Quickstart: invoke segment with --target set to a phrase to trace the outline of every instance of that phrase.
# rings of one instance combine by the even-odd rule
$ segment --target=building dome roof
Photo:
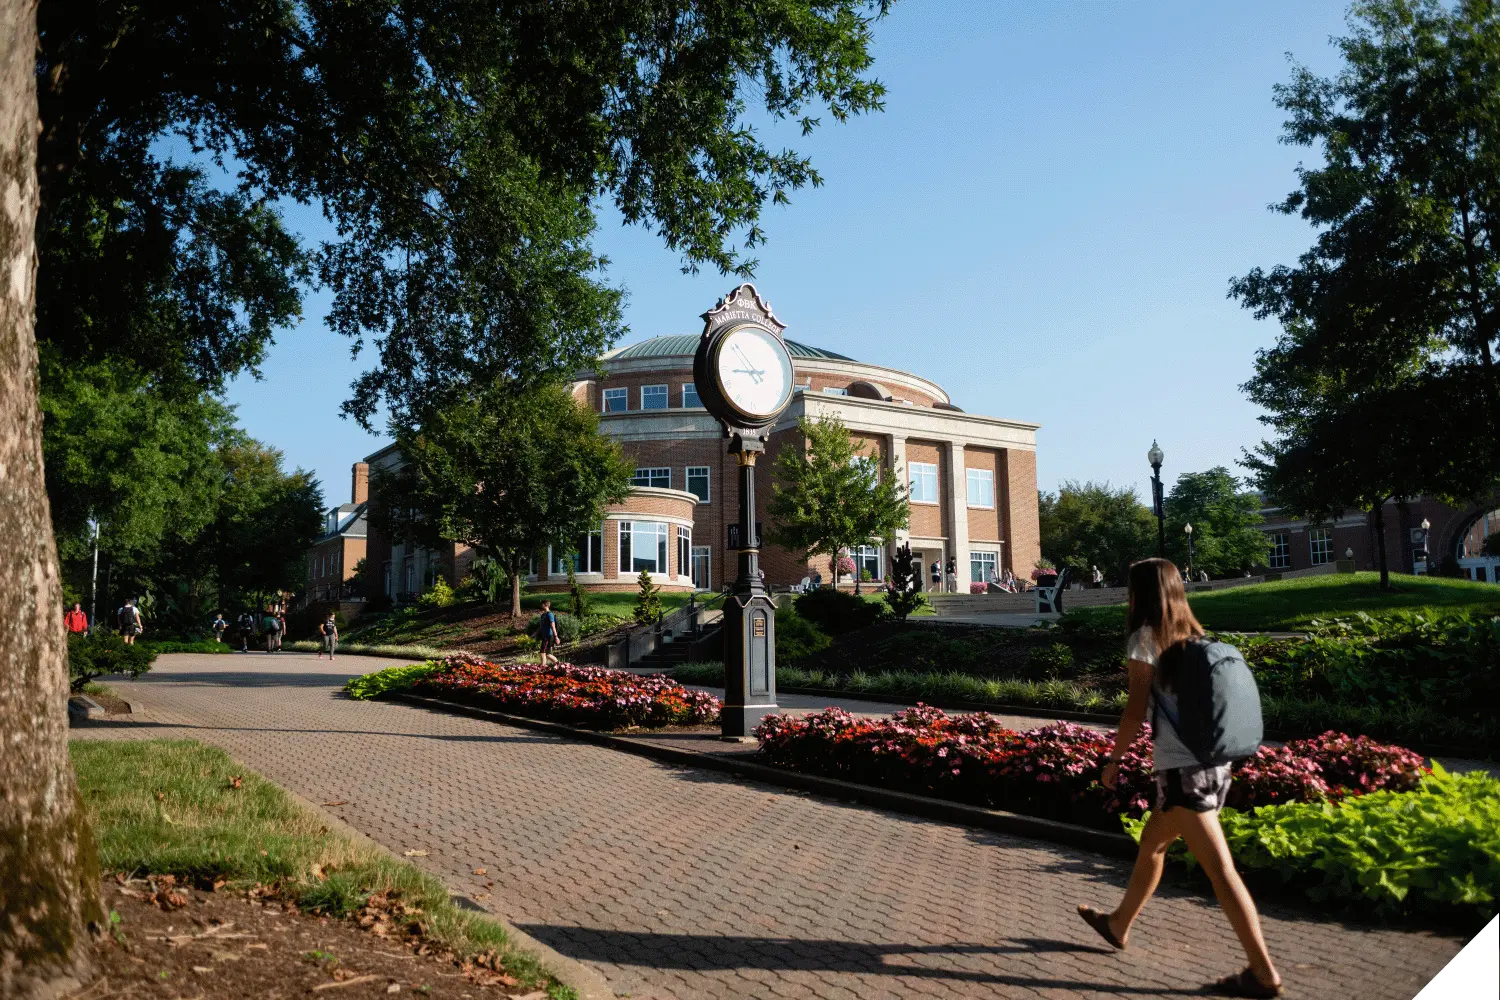
[[[610,360],[622,360],[648,358],[691,357],[695,354],[700,339],[699,335],[663,335],[608,352],[604,356]],[[854,359],[837,353],[806,345],[786,338],[785,343],[792,358],[850,361]]]

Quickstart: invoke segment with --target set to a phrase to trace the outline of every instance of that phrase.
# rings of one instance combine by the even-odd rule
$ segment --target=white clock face
[[[768,331],[754,326],[742,326],[732,331],[721,341],[717,358],[717,376],[724,395],[733,407],[750,417],[768,417],[777,413],[784,407],[792,392],[793,372],[790,356],[782,342]]]

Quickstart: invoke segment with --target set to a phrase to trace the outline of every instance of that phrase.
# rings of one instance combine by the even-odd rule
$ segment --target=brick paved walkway
[[[302,655],[164,656],[141,681],[111,684],[145,710],[132,722],[110,721],[74,731],[81,738],[190,737],[219,745],[246,764],[316,802],[348,801],[332,810],[392,850],[426,849],[419,863],[461,893],[484,892],[472,869],[485,865],[496,884],[481,902],[560,951],[599,968],[617,992],[635,998],[703,998],[1146,997],[1190,995],[1241,964],[1238,945],[1213,902],[1194,889],[1167,887],[1145,912],[1130,953],[1108,954],[1072,912],[1077,901],[1113,904],[1128,872],[1126,864],[1073,849],[814,798],[492,723],[397,704],[352,702],[334,694],[347,673],[390,663],[349,657],[332,664]],[[1458,949],[1460,941],[1428,934],[1346,926],[1286,907],[1269,906],[1266,933],[1294,998],[1410,998]]]

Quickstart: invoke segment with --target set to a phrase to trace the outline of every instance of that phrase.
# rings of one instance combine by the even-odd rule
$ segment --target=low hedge
[[[1483,771],[1454,776],[1436,765],[1410,792],[1382,790],[1333,802],[1295,802],[1257,808],[1252,813],[1231,808],[1221,812],[1221,823],[1238,869],[1278,881],[1317,902],[1341,902],[1387,916],[1436,915],[1477,929],[1489,921],[1500,907],[1500,782]],[[1126,829],[1139,840],[1143,819],[1127,819]],[[1195,866],[1190,854],[1179,847],[1175,854]]]
[[[756,730],[765,759],[774,766],[1077,823],[1101,829],[1120,830],[1121,814],[1138,817],[1147,809],[1154,794],[1149,726],[1123,756],[1117,789],[1105,789],[1098,777],[1113,748],[1113,734],[1062,722],[1021,733],[1005,727],[987,713],[951,716],[930,706],[918,706],[882,719],[859,718],[835,707],[801,718],[782,715],[769,716]],[[1290,801],[1334,801],[1383,789],[1411,790],[1425,773],[1420,755],[1363,738],[1327,733],[1317,739],[1292,742],[1281,748],[1266,747],[1237,766],[1230,802],[1243,810]]]
[[[692,691],[660,674],[643,676],[624,671],[569,665],[503,665],[492,663],[471,654],[459,653],[417,667],[394,667],[348,681],[345,689],[352,697],[369,698],[404,691],[500,709],[514,713],[592,729],[657,728],[672,725],[710,724],[718,721],[721,700],[704,692]]]
[[[148,648],[158,655],[181,653],[210,654],[227,653],[234,648],[229,644],[210,640],[191,641],[163,640],[141,640],[135,645]]]
[[[127,644],[120,636],[97,629],[94,633],[73,633],[68,636],[67,653],[71,691],[80,691],[88,682],[97,677],[112,674],[124,674],[133,678],[150,670],[156,655],[156,650],[143,644]]]

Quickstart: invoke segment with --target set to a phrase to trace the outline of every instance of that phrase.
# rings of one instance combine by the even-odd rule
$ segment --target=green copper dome
[[[663,335],[606,353],[605,358],[612,360],[619,360],[664,357],[690,357],[695,354],[700,338],[696,335]],[[787,339],[785,343],[792,358],[850,361],[855,360],[837,353],[806,345]]]

